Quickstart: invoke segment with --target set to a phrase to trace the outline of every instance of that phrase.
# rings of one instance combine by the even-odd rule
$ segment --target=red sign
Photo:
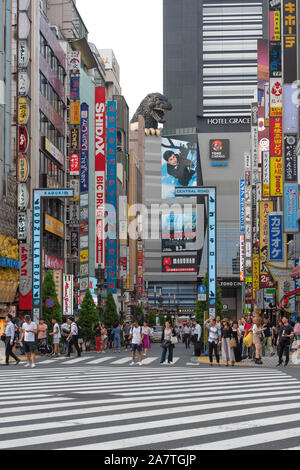
[[[283,152],[283,122],[282,117],[271,117],[270,120],[270,156],[273,157],[281,157]]]
[[[71,154],[70,155],[70,175],[73,176],[79,176],[80,174],[80,158],[79,154],[73,153]]]
[[[104,264],[105,260],[104,231],[105,206],[106,184],[106,92],[104,87],[96,87],[95,90],[95,167],[96,189],[95,193],[96,199],[96,264],[99,265]]]
[[[63,271],[64,269],[64,263],[63,259],[56,258],[48,255],[45,255],[45,268],[46,268],[54,270],[59,270]]]
[[[167,273],[192,272],[196,272],[196,257],[180,256],[175,256],[173,257],[163,257],[162,262],[162,271]]]
[[[26,127],[22,126],[19,126],[19,132],[18,141],[19,153],[26,153],[28,148],[29,141],[28,134]]]

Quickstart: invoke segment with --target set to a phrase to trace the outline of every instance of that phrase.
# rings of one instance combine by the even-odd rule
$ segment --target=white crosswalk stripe
[[[299,449],[300,425],[300,381],[280,371],[247,369],[240,370],[168,368],[133,368],[128,366],[108,368],[99,361],[104,358],[87,358],[95,363],[87,367],[55,368],[28,370],[0,370],[0,396],[5,397],[0,412],[0,449],[49,449],[110,450],[125,449],[148,450],[150,445],[152,450],[201,450],[238,449],[265,448],[270,443],[276,442],[276,449]]]

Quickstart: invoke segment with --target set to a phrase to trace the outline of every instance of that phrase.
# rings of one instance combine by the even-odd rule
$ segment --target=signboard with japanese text
[[[113,294],[117,294],[117,104],[114,100],[107,102],[107,119],[108,123],[107,134],[107,199],[108,211],[107,220],[108,224],[107,241],[107,289],[111,291]]]
[[[73,275],[66,275],[64,276],[63,287],[63,312],[64,316],[68,317],[73,315]]]
[[[105,212],[106,190],[106,92],[105,87],[96,87],[95,90],[95,177],[96,181],[95,185],[96,211],[96,265],[97,267],[105,263],[105,241],[104,226]]]
[[[260,221],[260,254],[259,252],[260,260],[260,288],[270,287],[270,282],[272,283],[267,266],[269,259],[269,215],[274,209],[274,205],[273,201],[261,201],[259,204],[260,209],[259,213]]]
[[[269,213],[269,259],[271,262],[278,261],[284,261],[283,233],[283,213],[278,212],[276,213]]]
[[[283,51],[284,65],[283,69],[284,73],[284,84],[291,84],[297,80],[297,4],[296,0],[283,0]]]
[[[162,259],[162,272],[167,273],[196,273],[196,256],[164,256]]]
[[[285,183],[284,188],[284,233],[297,233],[299,230],[298,214],[299,202],[298,183]]]
[[[292,135],[284,135],[285,157],[285,181],[292,182],[297,182],[297,135],[296,134]]]
[[[267,198],[270,197],[270,159],[269,152],[265,151],[267,152],[263,152],[262,165],[262,192],[263,198]]]
[[[80,189],[81,193],[88,192],[89,186],[89,125],[89,106],[84,103],[81,106],[81,112],[80,135]]]
[[[240,232],[243,233],[245,229],[245,180],[243,179],[241,180],[240,181]]]
[[[283,196],[283,158],[281,157],[271,157],[270,160],[270,193],[271,197],[279,197]]]

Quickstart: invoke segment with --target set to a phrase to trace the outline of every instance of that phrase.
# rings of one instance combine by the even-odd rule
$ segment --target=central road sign
[[[208,240],[208,254],[207,258],[208,262],[208,289],[209,311],[210,315],[216,317],[216,304],[217,282],[216,255],[217,248],[216,243],[216,198],[217,194],[216,187],[177,187],[175,190],[175,197],[189,197],[206,196],[208,199],[208,232],[207,236]]]

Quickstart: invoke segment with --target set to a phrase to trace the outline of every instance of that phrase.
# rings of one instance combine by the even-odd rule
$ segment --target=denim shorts
[[[141,352],[142,350],[142,344],[138,345],[139,344],[132,344],[132,351],[134,352],[136,351]]]

